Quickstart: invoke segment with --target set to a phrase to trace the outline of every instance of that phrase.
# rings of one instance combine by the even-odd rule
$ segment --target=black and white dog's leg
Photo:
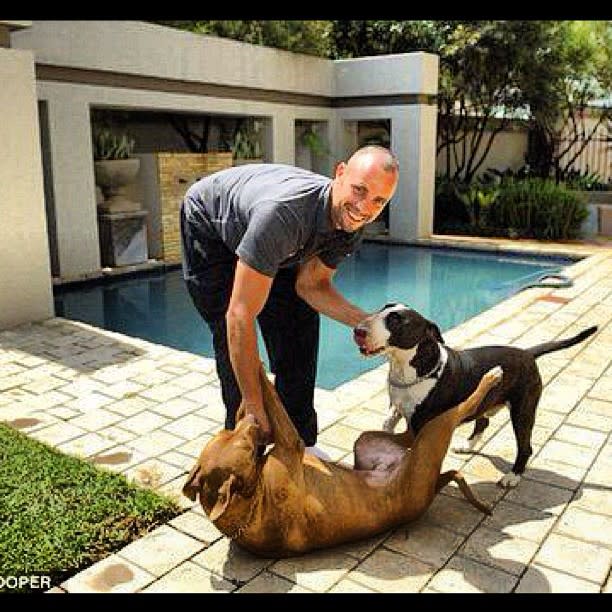
[[[489,418],[483,416],[476,419],[474,429],[472,433],[468,439],[466,444],[459,446],[453,447],[453,451],[461,454],[474,452],[475,448],[482,438],[482,434],[489,424]]]
[[[391,403],[389,407],[390,413],[383,423],[382,428],[384,432],[393,433],[396,426],[401,419],[403,415],[397,407],[392,404]]]
[[[535,420],[535,413],[541,392],[533,396],[527,395],[522,405],[515,409],[511,409],[511,420],[517,443],[517,456],[512,470],[503,476],[500,480],[498,484],[505,488],[511,488],[518,485],[525,470],[526,465],[532,453],[531,440],[531,435]]]

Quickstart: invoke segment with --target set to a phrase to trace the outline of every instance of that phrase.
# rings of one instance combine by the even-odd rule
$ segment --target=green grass
[[[50,576],[53,585],[57,585],[69,577],[124,546],[138,537],[181,513],[180,508],[170,500],[154,493],[129,484],[123,476],[102,470],[77,458],[65,455],[0,423],[0,576],[13,576],[37,574]]]

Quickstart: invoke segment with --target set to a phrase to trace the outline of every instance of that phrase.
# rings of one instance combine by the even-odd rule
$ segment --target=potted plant
[[[128,212],[140,209],[140,203],[134,202],[127,197],[126,190],[136,177],[140,167],[140,160],[132,157],[135,142],[124,133],[118,134],[107,128],[94,128],[93,135],[93,144],[94,166],[96,183],[101,189],[105,199],[99,206],[104,212]]]

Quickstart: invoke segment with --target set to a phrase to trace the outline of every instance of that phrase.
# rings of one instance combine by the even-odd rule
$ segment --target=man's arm
[[[262,392],[259,376],[260,360],[257,344],[256,318],[264,306],[269,294],[273,279],[253,269],[239,259],[237,263],[232,293],[226,316],[228,345],[229,355],[242,397],[240,409],[254,415],[262,429],[263,439],[268,443],[271,433],[270,425],[263,407]]]
[[[319,312],[349,326],[354,327],[369,315],[367,313],[347,300],[334,286],[332,280],[336,270],[328,267],[317,257],[313,257],[300,266],[296,283],[296,290],[299,296],[303,299],[313,308]]]

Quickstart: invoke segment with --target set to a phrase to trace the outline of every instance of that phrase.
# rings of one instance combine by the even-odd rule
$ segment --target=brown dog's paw
[[[487,383],[491,386],[495,386],[500,383],[503,377],[503,370],[500,366],[496,366],[489,370],[484,376]]]

